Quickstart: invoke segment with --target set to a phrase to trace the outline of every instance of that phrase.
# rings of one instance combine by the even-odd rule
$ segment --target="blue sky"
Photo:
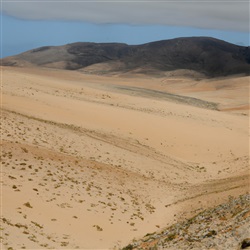
[[[94,5],[88,5],[84,3],[80,5],[73,1],[70,6],[63,5],[63,2],[58,1],[45,4],[40,2],[36,5],[12,2],[5,4],[6,8],[3,8],[2,21],[2,57],[8,56],[20,53],[37,47],[49,45],[61,45],[80,41],[93,42],[121,42],[131,44],[140,44],[158,40],[189,36],[209,36],[224,40],[233,43],[245,46],[249,46],[249,13],[241,12],[243,9],[234,10],[235,6],[227,7],[225,12],[223,7],[220,12],[214,13],[212,5],[190,6],[191,4],[186,5],[187,12],[183,6],[183,2],[179,5],[171,5],[165,2],[162,6],[157,6],[157,2],[150,6],[142,8],[145,4],[141,2],[128,6],[127,2],[122,6],[105,4],[101,6],[99,2]],[[224,4],[216,6],[218,8],[227,6]],[[235,17],[231,15],[234,13]]]

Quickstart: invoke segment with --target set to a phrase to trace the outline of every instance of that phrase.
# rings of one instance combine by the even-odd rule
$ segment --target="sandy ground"
[[[107,249],[118,248],[125,245],[132,240],[188,217],[208,207],[215,206],[228,199],[229,194],[235,196],[246,193],[249,189],[249,77],[240,77],[197,81],[189,78],[166,78],[102,76],[87,75],[77,72],[47,69],[2,67],[3,89],[2,93],[1,126],[2,213],[1,236],[3,249],[14,248],[45,249],[54,248],[77,249]]]

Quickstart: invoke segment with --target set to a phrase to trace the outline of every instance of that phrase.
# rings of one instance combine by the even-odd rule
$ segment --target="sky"
[[[68,43],[79,42],[120,42],[130,44],[141,44],[153,41],[168,39],[179,37],[202,36],[206,36],[213,37],[243,46],[249,46],[249,1],[243,0],[151,0],[66,0],[1,0],[1,57],[11,56],[28,50],[43,46],[63,45]]]

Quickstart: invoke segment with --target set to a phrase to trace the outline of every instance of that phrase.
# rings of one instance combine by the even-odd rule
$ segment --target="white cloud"
[[[136,25],[145,25],[152,24],[165,25],[188,26],[200,28],[240,31],[249,32],[249,2],[244,0],[242,1],[237,0],[233,1],[222,0],[218,1],[196,0],[156,1],[153,0],[149,1],[126,1],[118,0],[108,1],[104,0],[94,1],[53,1],[53,2],[37,0],[28,1],[18,0],[11,2],[11,0],[4,0],[3,5],[3,11],[7,14],[19,18],[30,20],[61,20],[84,21],[101,24],[106,23],[118,23]]]

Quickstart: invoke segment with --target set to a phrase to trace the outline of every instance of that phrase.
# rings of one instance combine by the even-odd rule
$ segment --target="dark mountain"
[[[1,61],[3,65],[11,66],[34,65],[55,68],[60,68],[72,70],[83,70],[91,72],[107,73],[114,72],[138,72],[151,74],[152,73],[171,71],[180,69],[196,71],[210,77],[217,76],[223,76],[235,74],[249,74],[250,70],[250,48],[231,44],[221,40],[207,37],[192,37],[190,38],[180,38],[160,41],[139,45],[130,45],[118,43],[86,43],[82,42],[70,44],[62,46],[47,46],[32,50],[12,57],[5,58]]]

